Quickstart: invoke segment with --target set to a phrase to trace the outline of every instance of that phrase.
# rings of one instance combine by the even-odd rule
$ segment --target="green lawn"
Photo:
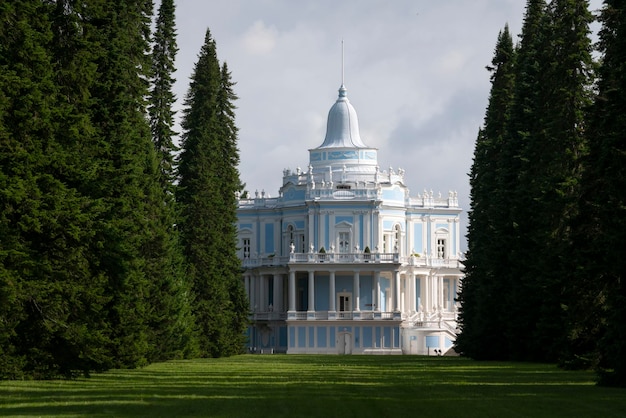
[[[158,416],[263,417],[512,417],[626,417],[626,390],[595,387],[593,372],[567,372],[550,365],[485,362],[476,362],[462,358],[399,356],[322,356],[246,355],[232,358],[166,362],[135,370],[117,370],[74,381],[0,381],[0,416],[87,416],[91,417]]]

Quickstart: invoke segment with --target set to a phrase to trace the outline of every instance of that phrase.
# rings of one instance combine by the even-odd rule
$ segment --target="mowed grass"
[[[139,416],[156,417],[426,417],[605,417],[626,417],[626,390],[596,387],[593,372],[568,372],[551,365],[490,362],[477,362],[461,358],[402,356],[333,356],[246,355],[230,358],[166,362],[135,370],[117,370],[95,375],[91,378],[66,381],[0,381],[0,416],[109,417]]]

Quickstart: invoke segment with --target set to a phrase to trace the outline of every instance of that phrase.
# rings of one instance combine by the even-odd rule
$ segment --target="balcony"
[[[400,263],[398,253],[322,253],[310,253],[291,253],[289,257],[289,263],[342,263],[346,264],[351,263],[387,263],[385,264]]]
[[[442,259],[434,257],[420,256],[399,257],[398,253],[307,253],[292,253],[287,256],[268,256],[244,258],[241,265],[245,268],[284,266],[288,264],[321,264],[325,263],[338,264],[369,263],[382,264],[399,264],[421,267],[450,268],[463,268],[462,260],[456,258]]]
[[[286,319],[290,320],[305,321],[328,320],[353,320],[357,321],[380,320],[403,320],[400,312],[361,311],[291,311],[286,314]]]

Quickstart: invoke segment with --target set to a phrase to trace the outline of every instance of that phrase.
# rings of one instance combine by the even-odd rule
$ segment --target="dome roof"
[[[323,148],[368,148],[361,140],[359,132],[358,118],[355,110],[347,98],[345,86],[342,84],[339,90],[339,96],[337,100],[330,110],[328,115],[326,136],[324,142],[318,149]]]

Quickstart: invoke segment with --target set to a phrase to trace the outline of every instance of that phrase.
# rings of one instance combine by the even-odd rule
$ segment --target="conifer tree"
[[[60,53],[71,44],[76,26],[68,23],[64,31],[58,30],[71,18],[70,10],[60,5],[25,0],[17,8],[9,4],[2,8],[3,27],[0,31],[0,158],[2,170],[0,177],[0,227],[2,238],[0,245],[0,328],[0,376],[16,378],[23,374],[41,378],[68,376],[100,369],[107,360],[105,346],[107,342],[102,310],[107,298],[104,292],[102,276],[94,273],[91,251],[95,226],[102,211],[100,204],[82,193],[80,183],[93,177],[93,167],[89,166],[88,150],[81,141],[83,135],[89,136],[90,126],[84,112],[86,86],[94,72],[93,66],[72,66],[85,58],[79,53],[74,60]]]
[[[519,238],[517,242],[514,277],[517,293],[513,301],[516,306],[523,307],[524,311],[515,313],[525,319],[512,342],[514,357],[555,362],[560,356],[565,344],[565,309],[569,301],[564,299],[566,286],[570,280],[566,261],[571,245],[567,221],[575,214],[578,195],[577,185],[580,178],[580,159],[585,151],[583,113],[589,102],[590,72],[592,67],[589,25],[592,19],[586,0],[555,0],[546,8],[545,21],[538,33],[540,42],[535,49],[535,58],[539,63],[538,71],[534,76],[534,92],[527,92],[515,98],[532,97],[535,103],[515,114],[517,123],[515,133],[521,132],[520,167],[514,203],[514,221],[519,227]],[[518,342],[523,336],[526,342],[520,346]],[[515,347],[524,349],[516,352]]]
[[[241,183],[238,168],[239,161],[238,138],[238,129],[235,122],[234,101],[238,99],[233,90],[234,84],[231,80],[231,75],[225,62],[221,68],[220,83],[220,90],[218,96],[218,125],[220,129],[219,151],[223,158],[218,161],[223,166],[219,169],[221,182],[221,195],[223,199],[222,220],[223,239],[219,242],[222,259],[220,276],[226,283],[229,300],[232,305],[226,337],[222,351],[224,355],[240,354],[245,342],[244,333],[247,327],[249,310],[247,299],[241,278],[241,262],[237,255],[237,231],[236,226],[237,218],[236,211],[238,206],[236,195],[243,187]]]
[[[456,347],[459,352],[474,358],[486,358],[493,359],[506,357],[506,353],[499,352],[503,348],[499,342],[506,328],[506,323],[502,323],[502,312],[506,310],[501,298],[494,295],[504,296],[506,288],[505,283],[497,273],[500,263],[506,262],[506,255],[503,251],[506,246],[507,237],[501,235],[498,226],[502,224],[498,220],[506,214],[506,203],[499,200],[502,194],[502,186],[499,175],[501,165],[506,164],[501,155],[502,142],[506,136],[514,86],[514,76],[513,69],[515,52],[508,25],[499,34],[491,66],[487,68],[492,72],[491,79],[492,86],[483,128],[479,132],[475,148],[474,159],[470,174],[471,197],[468,232],[468,251],[465,263],[465,275],[460,296],[461,305],[460,322],[462,332],[457,338]]]
[[[600,16],[602,28],[599,34],[599,50],[604,54],[599,70],[598,93],[591,111],[586,133],[589,139],[589,153],[586,159],[582,183],[581,213],[574,226],[577,238],[574,254],[582,265],[577,282],[581,302],[572,315],[586,315],[590,321],[578,321],[576,331],[583,336],[586,332],[591,341],[597,342],[601,383],[609,385],[626,386],[626,261],[622,250],[626,237],[626,139],[623,134],[626,130],[626,37],[626,8],[622,1],[606,0]],[[589,350],[589,345],[582,347]]]
[[[112,299],[107,305],[106,320],[110,328],[111,343],[108,348],[112,360],[111,367],[133,367],[146,364],[149,359],[150,314],[149,297],[153,291],[151,278],[146,276],[146,265],[150,257],[145,247],[155,235],[153,187],[159,183],[154,176],[158,164],[151,138],[145,100],[148,94],[149,57],[148,50],[149,27],[152,2],[148,0],[134,0],[104,4],[97,1],[86,1],[84,39],[92,48],[99,75],[89,91],[94,101],[89,110],[95,136],[90,146],[95,151],[98,176],[90,191],[92,198],[103,201],[106,211],[99,221],[95,236],[100,244],[93,251],[101,273],[107,280],[106,292]],[[162,198],[155,202],[161,204]]]
[[[550,34],[552,59],[544,76],[546,80],[542,103],[543,135],[532,138],[525,155],[533,164],[532,177],[524,179],[533,186],[531,190],[535,205],[531,206],[539,215],[532,239],[539,256],[533,265],[535,277],[540,278],[537,294],[542,300],[533,340],[545,359],[553,361],[562,357],[568,344],[567,338],[568,326],[566,318],[570,304],[578,299],[578,295],[570,293],[575,277],[572,273],[572,241],[570,225],[578,210],[583,157],[587,151],[587,142],[585,136],[585,113],[591,103],[591,87],[593,80],[593,67],[589,26],[593,19],[586,0],[555,0],[550,3],[548,10],[551,19]]]
[[[528,0],[522,30],[520,43],[516,53],[514,97],[507,132],[502,144],[502,161],[499,172],[501,186],[499,199],[502,203],[502,214],[497,217],[497,236],[506,237],[500,254],[506,254],[496,271],[496,277],[505,283],[506,292],[500,296],[507,309],[502,314],[501,320],[507,324],[503,338],[501,349],[506,354],[505,358],[522,360],[529,352],[529,342],[526,336],[532,334],[533,321],[529,312],[538,308],[533,304],[533,292],[525,281],[526,268],[535,254],[526,234],[527,229],[533,226],[534,215],[526,211],[527,203],[520,177],[522,172],[528,169],[523,153],[531,136],[537,135],[540,131],[538,124],[541,87],[539,83],[540,75],[544,72],[546,40],[545,27],[547,23],[545,11],[546,5],[544,0]]]
[[[193,281],[193,287],[195,299],[194,312],[200,327],[201,338],[200,343],[201,355],[215,357],[237,353],[243,349],[242,338],[239,334],[240,301],[232,297],[240,295],[234,283],[239,276],[240,264],[232,259],[235,251],[234,227],[235,211],[235,185],[239,186],[238,174],[235,166],[238,161],[232,103],[234,99],[228,72],[221,72],[214,41],[208,29],[195,67],[185,103],[183,123],[183,143],[178,167],[180,179],[177,195],[182,215],[180,227],[189,275]]]
[[[173,0],[162,0],[159,9],[152,52],[152,80],[149,101],[150,122],[158,165],[152,175],[160,181],[153,185],[151,197],[153,201],[154,221],[157,227],[145,248],[149,261],[146,266],[146,274],[152,279],[153,291],[150,297],[151,360],[163,360],[175,357],[191,357],[197,352],[195,329],[195,321],[192,314],[192,298],[191,286],[184,272],[183,256],[176,224],[174,154],[177,150],[173,140],[175,133],[173,129],[175,96],[172,91],[175,54],[177,53],[175,26],[175,8]]]
[[[157,18],[152,51],[152,83],[149,109],[153,142],[157,151],[160,167],[161,181],[164,190],[171,191],[175,179],[174,164],[174,153],[178,150],[173,140],[176,133],[173,129],[175,112],[173,108],[176,99],[173,90],[175,66],[175,58],[178,50],[176,40],[175,17],[175,6],[173,0],[161,0]]]

